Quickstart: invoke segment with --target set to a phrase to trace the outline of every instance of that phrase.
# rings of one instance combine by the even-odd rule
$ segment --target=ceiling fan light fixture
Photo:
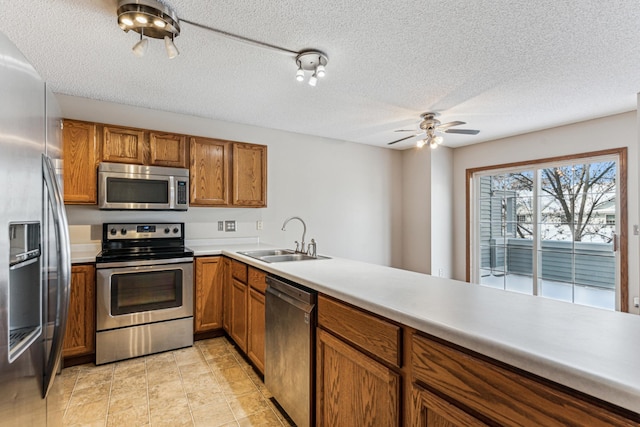
[[[418,148],[422,148],[427,143],[427,139],[421,139],[416,142],[417,149]]]
[[[436,142],[436,138],[431,138],[429,145],[431,149],[436,149],[438,147],[438,143]]]
[[[441,145],[443,141],[443,137],[441,136],[436,136],[432,138],[432,142],[433,142],[437,145]]]

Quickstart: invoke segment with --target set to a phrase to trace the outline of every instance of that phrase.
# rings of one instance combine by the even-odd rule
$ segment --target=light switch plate
[[[218,224],[218,231],[224,231],[224,221],[218,221],[217,226]]]

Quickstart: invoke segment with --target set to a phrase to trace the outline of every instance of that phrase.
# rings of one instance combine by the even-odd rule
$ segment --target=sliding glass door
[[[472,261],[472,281],[487,286],[608,309],[616,309],[620,287],[620,262],[618,254],[618,240],[620,224],[619,160],[617,155],[603,156],[480,171],[472,175],[473,188]]]

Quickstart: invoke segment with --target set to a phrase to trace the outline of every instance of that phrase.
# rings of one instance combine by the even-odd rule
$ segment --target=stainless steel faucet
[[[305,244],[306,226],[305,222],[299,217],[298,216],[295,216],[288,218],[285,220],[281,229],[282,231],[286,231],[286,226],[288,222],[294,219],[298,220],[302,223],[303,227],[303,232],[302,236],[301,247],[298,247],[299,243],[299,242],[296,241],[296,247],[295,252],[305,253]]]

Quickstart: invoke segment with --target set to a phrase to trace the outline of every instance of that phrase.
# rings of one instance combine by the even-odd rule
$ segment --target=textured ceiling
[[[460,128],[480,129],[478,136],[445,134],[445,145],[455,147],[636,109],[636,93],[640,91],[640,4],[637,0],[507,1],[376,0],[360,2],[340,0],[313,1],[303,0],[256,1],[240,0],[166,0],[181,18],[296,51],[312,48],[328,53],[327,76],[314,87],[295,81],[296,64],[292,57],[229,40],[185,23],[175,43],[182,54],[171,61],[166,56],[162,40],[151,40],[144,58],[137,58],[130,52],[139,35],[121,31],[116,22],[116,0],[0,0],[0,30],[9,36],[37,68],[56,93],[97,99],[386,147],[386,143],[402,137],[395,129],[417,126],[421,112],[439,111],[443,122],[459,120],[469,123]],[[391,147],[399,149],[410,147],[415,141],[408,140]]]

